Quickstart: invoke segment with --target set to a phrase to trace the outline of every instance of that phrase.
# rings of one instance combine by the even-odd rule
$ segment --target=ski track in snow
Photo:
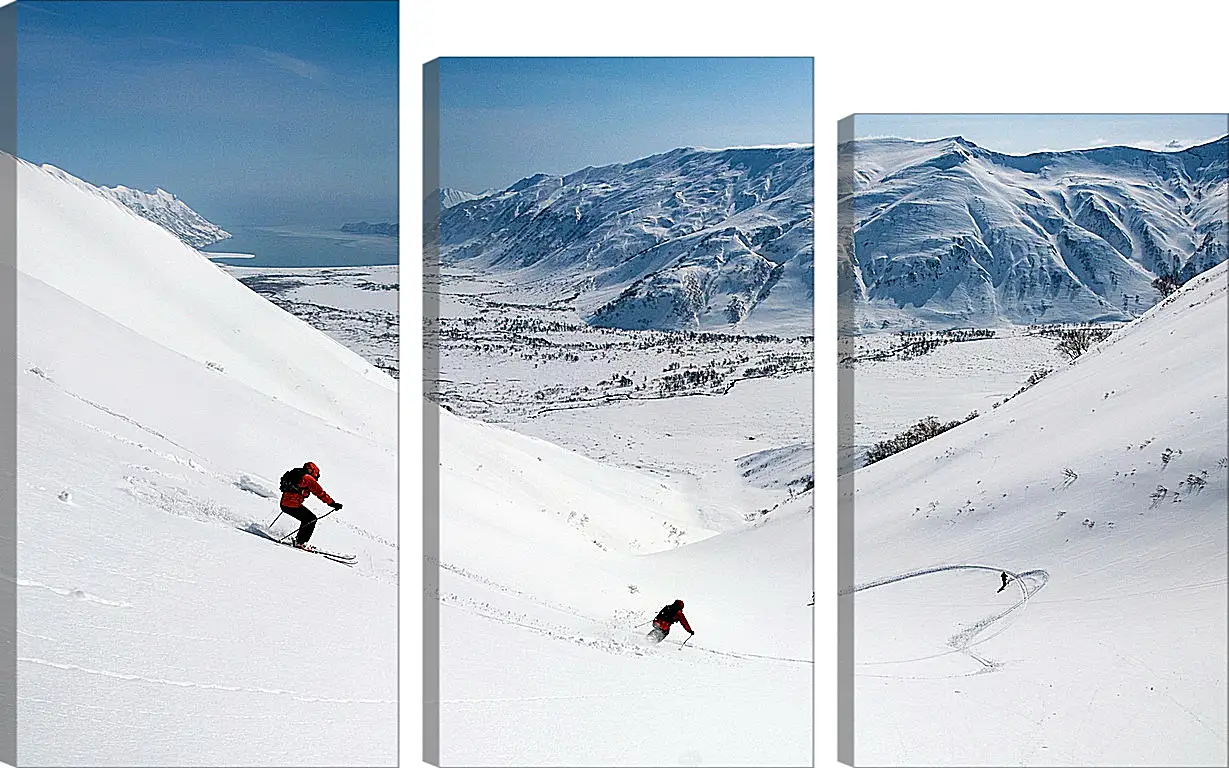
[[[1049,572],[1039,569],[1018,573],[1002,568],[977,564],[953,564],[916,570],[855,585],[838,591],[838,596],[847,597],[855,593],[937,573],[961,570],[984,570],[996,573],[1007,573],[1011,578],[1010,584],[1017,585],[1020,592],[1020,599],[1002,611],[987,616],[963,628],[948,638],[947,644],[952,649],[926,656],[883,661],[857,662],[855,667],[863,667],[905,664],[929,660],[956,653],[963,653],[981,664],[982,668],[974,672],[961,675],[949,675],[940,677],[963,677],[982,674],[1000,669],[1000,664],[974,653],[971,648],[987,641],[1005,631],[1011,624],[1000,624],[1001,620],[1025,608],[1031,597],[1048,583]],[[895,675],[877,675],[858,673],[863,676],[875,677],[900,678]],[[988,634],[982,633],[997,625],[997,630]],[[910,677],[906,679],[933,679]]]
[[[297,701],[308,703],[321,703],[397,705],[397,699],[324,697],[311,696],[283,689],[227,685],[151,677],[136,674],[89,668],[74,664],[56,662],[45,659],[19,656],[17,662],[41,665],[62,670],[78,672],[127,681],[188,688],[285,696]]]
[[[794,664],[813,664],[812,660],[740,652],[721,651],[690,643],[683,645],[665,641],[655,646],[646,645],[634,630],[604,625],[612,636],[600,637],[586,636],[562,625],[530,624],[525,614],[516,614],[498,609],[488,603],[452,593],[441,592],[438,597],[441,605],[450,605],[464,609],[477,616],[507,625],[519,627],[553,639],[572,643],[616,654],[643,656],[668,647],[678,650],[686,649],[740,661],[767,661]],[[555,697],[530,697],[523,699],[475,699],[472,701],[514,701],[538,699],[574,698],[570,696]],[[574,613],[579,617],[601,624],[600,620]],[[621,633],[629,636],[622,639],[612,633]],[[483,609],[496,611],[489,614]]]
[[[35,581],[18,578],[15,583],[20,587],[37,588],[46,590],[58,595],[75,598],[84,602],[89,602],[111,607],[128,608],[134,607],[131,603],[106,599],[89,593],[79,588],[64,588],[52,586]]]
[[[626,692],[609,692],[598,694],[579,694],[515,697],[494,697],[455,699],[425,700],[423,704],[437,704],[453,706],[471,704],[507,703],[516,702],[597,699],[630,696],[644,696],[644,690]]]
[[[234,512],[230,508],[207,499],[200,498],[177,486],[167,487],[139,475],[125,475],[123,490],[135,499],[170,514],[202,522],[223,522],[241,525],[252,524],[251,520]],[[156,456],[178,466],[182,466],[211,479],[231,485],[267,498],[273,498],[277,495],[249,474],[240,474],[237,481],[230,475],[212,471],[196,459],[158,449],[85,421],[74,420],[79,425],[128,446]],[[38,366],[32,366],[25,371],[46,381],[60,392],[125,423],[130,424],[155,437],[183,451],[192,452],[159,432],[123,414],[74,393],[58,384]],[[371,541],[396,550],[396,543],[368,531],[344,519],[337,519],[340,525]],[[146,465],[128,463],[129,468],[167,480],[174,480],[171,474]]]
[[[159,432],[129,417],[115,411],[66,389],[58,384],[38,366],[33,366],[26,371],[46,381],[61,392],[77,400],[120,420],[130,424],[183,450],[188,450]],[[82,423],[82,425],[97,429],[91,425]]]
[[[505,624],[517,626],[556,639],[574,642],[614,653],[644,655],[647,651],[639,639],[629,640],[611,636],[600,639],[587,638],[562,624],[530,623],[527,614],[497,608],[489,603],[452,592],[441,591],[427,596],[439,599],[441,603],[463,608],[478,616]],[[452,574],[511,596],[527,600],[534,605],[597,624],[612,633],[630,633],[637,629],[627,630],[617,616],[603,621],[563,604],[539,598],[522,591],[428,556],[424,559]],[[813,660],[740,652],[727,652],[689,643],[685,647],[708,654],[747,661],[760,660],[799,664],[813,664]]]

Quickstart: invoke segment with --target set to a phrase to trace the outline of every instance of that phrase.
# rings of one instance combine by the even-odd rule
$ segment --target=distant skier
[[[300,548],[305,548],[314,531],[318,517],[302,505],[312,494],[335,510],[341,510],[343,505],[334,501],[319,484],[320,470],[316,464],[309,461],[300,468],[292,469],[282,475],[280,488],[283,492],[280,502],[281,512],[300,521],[301,525],[293,545]]]
[[[685,603],[681,600],[676,600],[671,604],[663,607],[652,622],[654,627],[645,638],[654,643],[660,643],[669,634],[672,623],[678,622],[682,624],[683,628],[691,634],[695,634],[682,611]]]
[[[997,590],[996,594],[1002,592],[1005,588],[1009,580],[1008,574],[1005,571],[1001,573],[1002,582],[1002,586]]]

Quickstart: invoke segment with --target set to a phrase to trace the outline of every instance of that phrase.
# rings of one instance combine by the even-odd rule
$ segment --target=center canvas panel
[[[438,765],[811,765],[813,757],[813,224],[812,63],[809,59],[560,59],[438,59],[424,68],[426,157],[425,370],[425,760]]]

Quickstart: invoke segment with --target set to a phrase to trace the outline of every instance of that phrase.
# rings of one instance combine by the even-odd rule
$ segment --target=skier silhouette
[[[1008,575],[1005,571],[1001,573],[1002,582],[1002,586],[998,589],[996,593],[1003,591],[1007,584],[1009,579]]]
[[[288,471],[283,475],[280,488],[283,492],[280,502],[280,511],[301,522],[293,546],[304,549],[313,533],[318,517],[303,505],[304,501],[314,495],[335,511],[341,510],[343,505],[333,500],[318,483],[320,472],[318,465],[309,461],[300,468]]]
[[[685,603],[681,600],[675,600],[673,603],[662,608],[653,621],[653,628],[646,637],[650,642],[659,643],[669,634],[672,624],[676,622],[681,623],[684,629],[692,635],[695,634],[682,611]]]

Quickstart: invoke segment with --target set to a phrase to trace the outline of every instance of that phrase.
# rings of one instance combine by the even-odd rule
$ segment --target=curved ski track
[[[1050,573],[1042,568],[1018,573],[1002,568],[979,564],[950,564],[911,571],[858,584],[838,590],[838,597],[846,597],[858,592],[889,585],[910,579],[942,572],[961,570],[984,570],[996,573],[1007,573],[1011,578],[1009,584],[1016,585],[1020,592],[1020,599],[1002,611],[989,615],[958,631],[947,640],[950,650],[920,657],[885,661],[855,662],[855,667],[864,667],[901,664],[930,660],[955,653],[963,653],[981,664],[982,668],[970,674],[981,674],[999,669],[1000,665],[973,652],[971,647],[985,642],[1006,630],[1011,623],[1001,623],[1002,619],[1023,609],[1033,595],[1048,583]],[[859,673],[869,677],[899,677],[894,675],[875,675]],[[990,628],[997,628],[993,632],[986,634]]]

